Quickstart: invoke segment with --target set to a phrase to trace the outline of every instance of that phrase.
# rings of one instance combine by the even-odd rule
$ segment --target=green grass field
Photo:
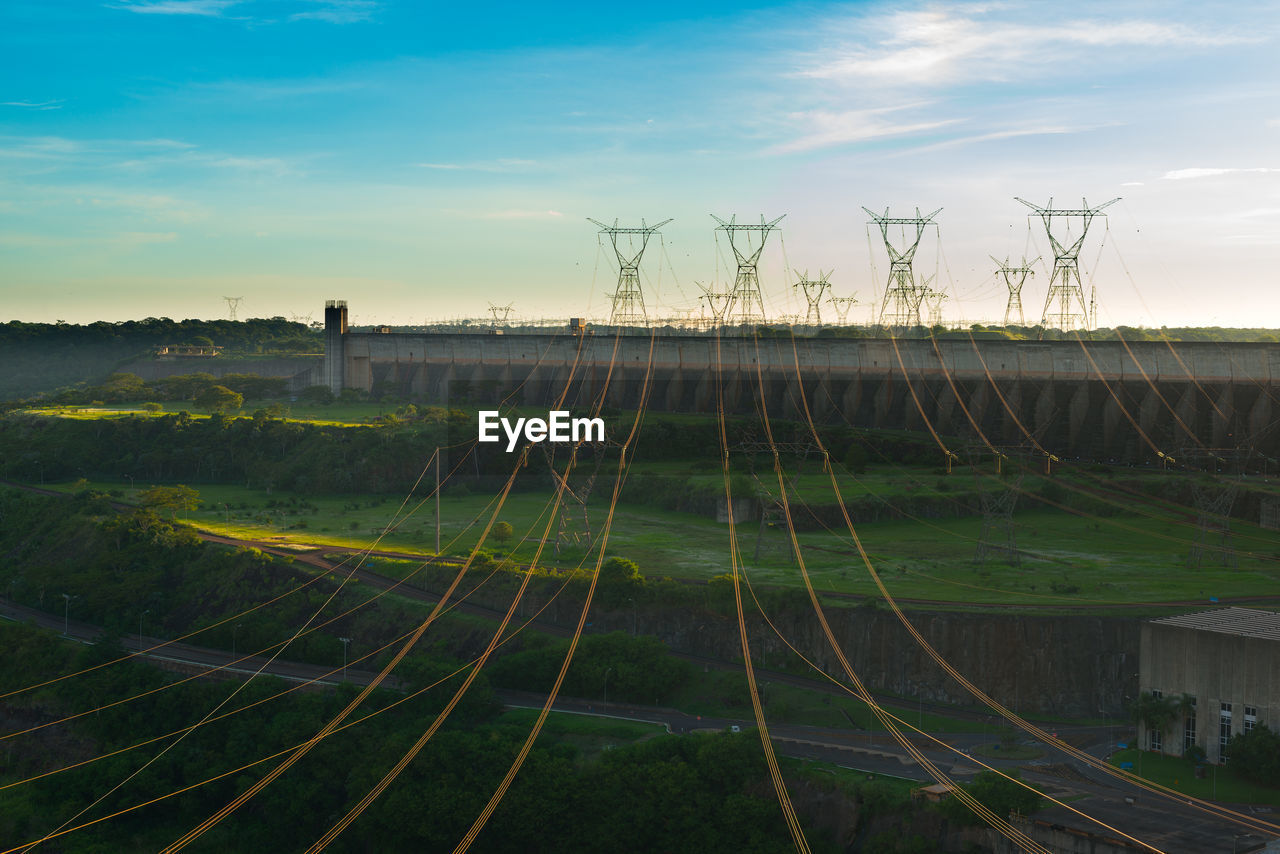
[[[1280,789],[1262,787],[1241,778],[1235,774],[1229,765],[1222,766],[1206,765],[1204,778],[1195,777],[1193,764],[1185,759],[1131,748],[1114,753],[1109,762],[1117,767],[1126,762],[1133,763],[1132,771],[1143,778],[1195,797],[1229,803],[1264,804],[1280,806]]]
[[[872,565],[895,596],[967,604],[1014,604],[1043,609],[1091,603],[1135,604],[1168,601],[1206,602],[1212,597],[1280,596],[1280,534],[1233,520],[1233,528],[1240,545],[1238,566],[1187,568],[1186,559],[1196,527],[1174,513],[1086,518],[1039,508],[1014,515],[1022,565],[999,561],[976,565],[973,559],[984,521],[980,517],[864,522],[855,527]],[[429,555],[434,545],[433,503],[379,496],[304,496],[224,485],[201,485],[202,508],[181,517],[203,530],[236,537],[297,544],[367,548],[382,534],[378,549]],[[729,526],[705,517],[620,502],[609,537],[608,552],[635,559],[647,575],[702,580],[729,571]],[[847,530],[801,532],[798,537],[810,578],[819,592],[870,595],[876,590]],[[755,522],[736,525],[743,568],[754,584],[793,586],[803,584],[797,566],[787,560],[783,530],[766,530],[760,559],[755,558],[760,528]],[[551,494],[511,493],[497,516],[516,530],[511,542],[488,541],[485,547],[528,562],[547,523]],[[492,495],[445,495],[441,505],[442,552],[462,554],[474,546],[496,503]],[[569,548],[557,562],[549,547],[543,554],[544,566],[572,567],[582,559],[582,548]],[[99,481],[90,485],[133,499],[145,485]],[[608,509],[601,498],[592,498],[587,512],[598,536]]]

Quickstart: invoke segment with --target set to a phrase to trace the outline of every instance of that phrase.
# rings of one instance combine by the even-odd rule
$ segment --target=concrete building
[[[1188,714],[1180,712],[1168,729],[1160,733],[1139,724],[1139,746],[1178,756],[1194,743],[1204,749],[1209,762],[1222,762],[1229,737],[1265,722],[1272,730],[1280,726],[1280,613],[1233,607],[1149,621],[1142,626],[1138,689],[1176,700],[1185,695],[1195,703]]]

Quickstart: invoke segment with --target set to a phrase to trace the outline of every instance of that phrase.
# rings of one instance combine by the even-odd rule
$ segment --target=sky
[[[921,241],[915,269],[947,294],[944,318],[969,323],[1002,320],[1007,294],[992,259],[1041,258],[1021,300],[1031,323],[1041,314],[1053,260],[1043,226],[1016,197],[1062,208],[1119,200],[1094,221],[1079,255],[1086,286],[1096,286],[1100,324],[1280,326],[1275,273],[1280,254],[1280,80],[1275,9],[1264,3],[857,3],[446,4],[389,0],[7,0],[0,16],[0,320],[85,322],[150,317],[226,317],[225,296],[243,297],[238,316],[321,318],[324,299],[346,299],[355,323],[407,324],[488,314],[490,304],[511,305],[513,318],[607,317],[617,274],[615,255],[588,217],[629,227],[673,218],[646,251],[641,272],[651,315],[698,312],[700,288],[724,289],[733,276],[729,244],[710,214],[754,222],[786,215],[762,252],[760,275],[768,312],[780,318],[806,313],[795,279],[831,270],[832,293],[858,298],[849,320],[866,323],[878,312],[888,271],[885,249],[862,206],[898,217],[942,209]]]

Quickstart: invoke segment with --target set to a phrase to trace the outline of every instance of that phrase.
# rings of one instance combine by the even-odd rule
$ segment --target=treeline
[[[247,486],[281,488],[304,494],[409,491],[437,446],[447,444],[449,422],[420,420],[400,429],[319,425],[274,418],[261,411],[253,417],[235,418],[218,413],[198,419],[186,413],[87,420],[15,414],[0,419],[0,476],[31,482],[83,478],[117,480],[133,477],[138,483],[240,483]]]
[[[13,320],[0,327],[0,399],[37,395],[80,383],[96,383],[128,360],[148,356],[161,345],[218,345],[226,355],[251,355],[315,353],[323,350],[322,331],[279,317],[240,321],[155,318],[112,323],[100,321],[88,325],[32,323]]]

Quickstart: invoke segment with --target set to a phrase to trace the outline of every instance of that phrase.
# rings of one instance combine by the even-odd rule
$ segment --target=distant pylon
[[[238,305],[245,298],[242,296],[233,297],[225,296],[222,298],[227,302],[229,315],[229,320],[234,321],[238,320],[237,315]]]
[[[1011,484],[1005,484],[997,491],[983,490],[979,481],[978,490],[983,516],[983,523],[974,560],[979,565],[983,564],[991,557],[1004,558],[1016,566],[1020,565],[1020,554],[1017,548],[1013,514],[1022,481],[1021,475]]]
[[[762,214],[759,224],[737,224],[735,215],[726,221],[712,214],[713,218],[719,223],[717,230],[725,230],[737,263],[737,271],[729,308],[726,314],[727,321],[737,312],[737,322],[744,324],[758,323],[766,320],[758,273],[758,263],[769,234],[786,215],[781,216],[772,221],[766,222]],[[759,245],[752,249],[750,240],[752,232],[759,232]],[[737,241],[738,235],[746,233],[747,247],[740,248]]]
[[[1233,567],[1237,565],[1236,553],[1231,541],[1230,514],[1239,490],[1238,484],[1232,483],[1203,486],[1197,483],[1192,483],[1192,492],[1197,512],[1197,531],[1188,556],[1188,568],[1199,568],[1210,555],[1216,555],[1218,563],[1225,567]]]
[[[513,304],[499,305],[489,302],[489,308],[495,324],[508,322],[513,309]]]
[[[896,218],[890,217],[887,208],[883,216],[863,207],[879,227],[890,262],[890,271],[878,321],[883,325],[888,317],[888,325],[900,327],[921,325],[920,306],[926,288],[916,283],[912,268],[914,257],[927,225],[936,224],[933,219],[942,209],[937,210],[927,215],[921,215],[917,207],[915,217]],[[888,232],[891,225],[915,226],[915,236],[913,241],[909,233],[905,234],[903,248],[899,249],[893,245]]]
[[[805,325],[818,326],[822,324],[819,305],[825,292],[830,288],[829,278],[834,270],[824,273],[820,270],[818,279],[809,279],[807,271],[800,277],[795,286],[803,291],[808,303],[808,310],[804,319]]]
[[[618,220],[611,226],[588,217],[589,222],[601,227],[599,233],[609,235],[619,266],[619,275],[617,287],[612,297],[612,308],[610,321],[611,325],[649,325],[639,278],[639,266],[650,236],[672,220],[668,219],[653,226],[647,226],[642,218],[640,227],[618,227]],[[624,248],[619,248],[618,235],[637,236],[639,240],[639,249],[632,244]]]
[[[1025,327],[1026,323],[1021,300],[1021,290],[1028,276],[1034,277],[1034,270],[1030,266],[1039,260],[1039,256],[1031,261],[1027,261],[1024,255],[1020,266],[1011,266],[1007,257],[1003,262],[993,256],[989,256],[998,266],[997,272],[1001,274],[1008,289],[1008,299],[1003,324],[1006,327],[1010,326],[1012,318],[1016,315],[1018,325]]]
[[[711,290],[696,281],[695,283],[703,292],[699,299],[704,304],[711,315],[714,325],[723,325],[727,311],[732,301],[732,294],[728,292]]]
[[[1096,298],[1086,301],[1079,270],[1079,255],[1092,221],[1102,210],[1121,199],[1117,198],[1091,209],[1083,198],[1081,209],[1052,209],[1052,197],[1047,207],[1041,207],[1020,198],[1014,198],[1033,210],[1041,218],[1054,253],[1055,260],[1041,321],[1042,326],[1065,331],[1082,326],[1087,329],[1096,328]],[[1068,246],[1061,243],[1053,234],[1052,221],[1054,217],[1064,218],[1079,217],[1082,221],[1082,227],[1078,238]],[[1080,314],[1073,312],[1073,302],[1079,302]],[[1075,325],[1075,318],[1081,318],[1081,325]]]
[[[942,291],[933,290],[930,285],[934,277],[927,277],[922,284],[923,290],[922,302],[928,307],[928,326],[933,327],[942,325],[943,311],[943,304],[945,300],[949,299],[949,295]]]
[[[856,298],[852,296],[846,297],[840,297],[830,296],[829,300],[836,312],[840,325],[848,325],[847,319],[851,309],[858,302]]]

